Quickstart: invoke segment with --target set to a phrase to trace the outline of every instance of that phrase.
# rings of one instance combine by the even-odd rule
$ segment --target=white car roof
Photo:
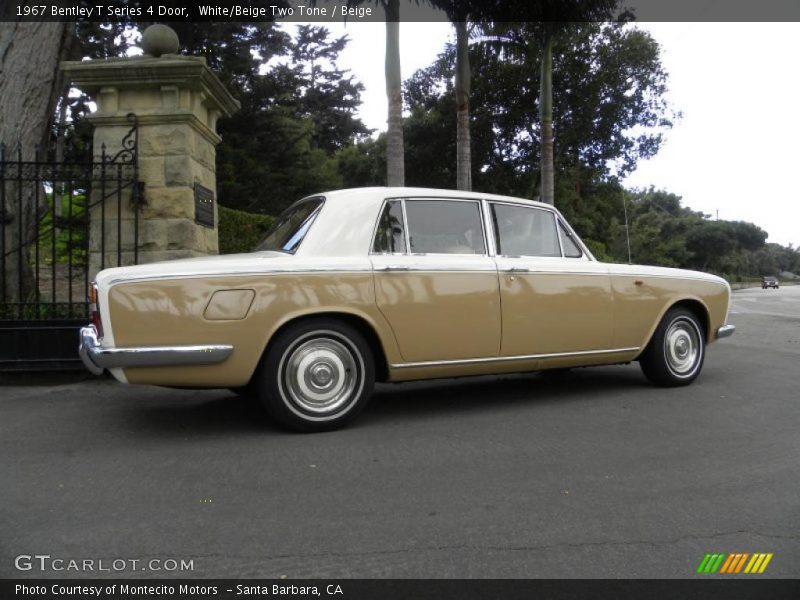
[[[403,187],[364,187],[330,191],[309,196],[306,198],[325,197],[325,203],[314,223],[298,249],[297,256],[309,257],[320,256],[364,256],[368,253],[378,215],[384,200],[390,198],[424,197],[429,198],[452,198],[507,201],[554,210],[554,207],[535,201],[493,194],[429,188]]]
[[[545,208],[553,209],[553,206],[529,199],[474,191],[463,191],[433,188],[413,187],[397,187],[375,186],[371,187],[353,188],[330,191],[310,196],[323,196],[334,201],[345,198],[351,198],[355,195],[361,195],[370,196],[380,200],[395,197],[399,198],[416,197],[454,198],[474,199],[478,200],[483,199],[524,203]]]

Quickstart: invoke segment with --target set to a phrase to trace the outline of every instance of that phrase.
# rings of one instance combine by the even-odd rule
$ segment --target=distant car
[[[254,253],[105,269],[96,276],[92,325],[83,328],[80,352],[88,369],[99,374],[106,368],[121,382],[170,386],[243,388],[259,397],[275,420],[291,428],[308,431],[336,428],[352,420],[367,402],[375,381],[389,382],[613,364],[638,360],[646,376],[660,386],[679,386],[691,383],[702,369],[706,345],[732,334],[735,326],[726,323],[731,289],[724,279],[703,272],[598,262],[554,207],[527,200],[478,193],[406,188],[366,188],[325,193],[300,200],[281,215]]]
[[[779,289],[779,284],[777,278],[773,276],[766,276],[762,278],[762,289],[766,289],[770,288]]]

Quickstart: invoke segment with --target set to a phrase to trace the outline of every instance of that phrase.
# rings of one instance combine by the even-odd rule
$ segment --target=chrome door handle
[[[512,273],[527,273],[531,272],[531,269],[522,267],[515,267],[508,269],[507,272]]]
[[[387,265],[383,267],[379,270],[386,271],[409,271],[410,267],[409,266],[401,265]]]

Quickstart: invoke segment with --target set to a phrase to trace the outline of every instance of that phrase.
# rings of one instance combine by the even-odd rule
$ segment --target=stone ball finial
[[[142,35],[141,46],[144,53],[158,58],[164,54],[176,54],[179,50],[179,40],[175,31],[169,26],[162,24],[153,24],[145,29]]]

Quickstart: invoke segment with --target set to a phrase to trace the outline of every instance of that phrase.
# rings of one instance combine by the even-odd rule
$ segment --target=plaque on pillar
[[[194,188],[195,210],[195,222],[205,227],[213,228],[215,224],[214,215],[214,194],[212,190],[203,186],[199,183],[195,183]]]

